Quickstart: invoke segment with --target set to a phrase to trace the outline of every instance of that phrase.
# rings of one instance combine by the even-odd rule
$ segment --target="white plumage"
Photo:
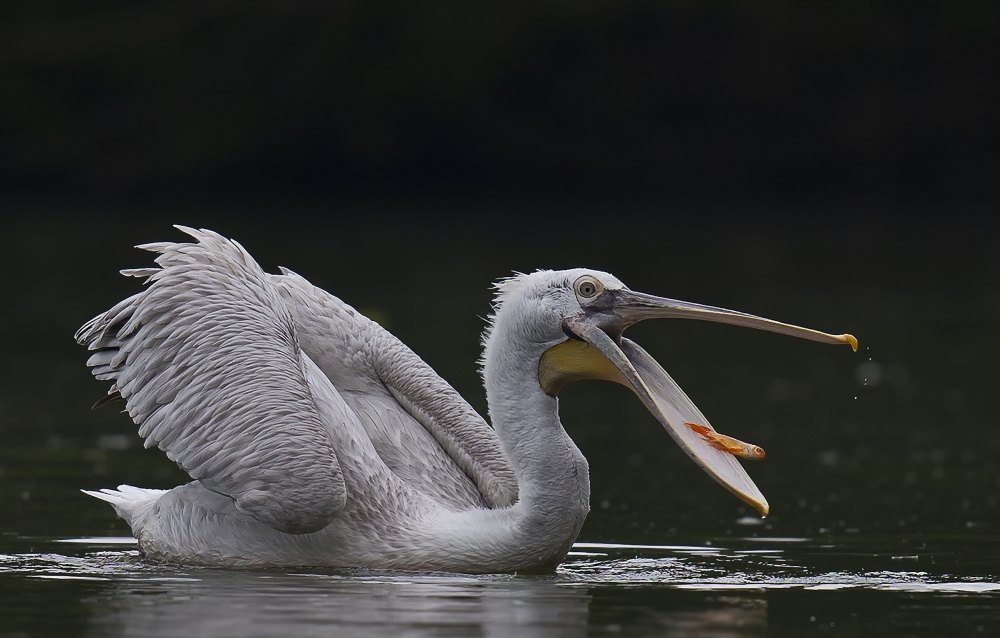
[[[484,572],[552,568],[562,560],[578,534],[589,509],[588,464],[559,423],[555,391],[543,389],[539,374],[546,353],[555,352],[582,319],[592,320],[598,336],[576,329],[624,371],[637,393],[670,431],[679,419],[703,417],[655,362],[620,338],[621,329],[645,316],[629,319],[624,308],[635,308],[634,294],[606,272],[576,270],[519,275],[500,284],[494,316],[484,338],[483,370],[492,428],[435,372],[386,330],[295,273],[266,274],[239,244],[212,232],[179,227],[197,242],[148,244],[159,267],[128,270],[122,274],[147,278],[147,288],[82,326],[75,338],[94,352],[88,362],[97,378],[113,381],[148,448],[156,444],[195,480],[170,492],[129,487],[87,493],[111,503],[132,528],[147,559],[222,566],[312,565]],[[763,499],[735,461],[671,431],[688,452],[726,487],[758,505]],[[581,298],[579,281],[595,281],[602,295]],[[615,351],[614,338],[640,366],[639,374]],[[770,322],[756,327],[794,334],[791,327]],[[730,312],[731,322],[747,324],[749,315]],[[807,338],[844,342],[844,338],[812,333]],[[665,417],[663,396],[680,412]]]

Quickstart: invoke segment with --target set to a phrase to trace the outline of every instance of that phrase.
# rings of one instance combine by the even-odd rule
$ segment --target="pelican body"
[[[501,280],[483,343],[482,371],[492,427],[421,359],[385,329],[292,271],[267,275],[239,244],[210,231],[177,227],[196,239],[191,243],[159,243],[139,246],[158,254],[156,267],[121,271],[146,280],[146,288],[85,324],[75,337],[93,352],[88,363],[97,379],[114,381],[107,399],[122,398],[147,447],[158,446],[194,479],[168,492],[127,486],[86,493],[110,502],[131,527],[143,555],[151,561],[231,567],[282,566],[330,566],[481,573],[552,569],[564,559],[590,510],[589,464],[559,422],[557,393],[565,384],[580,378],[607,379],[628,386],[694,460],[725,487],[766,514],[768,503],[731,454],[710,445],[685,423],[709,423],[653,358],[621,334],[629,325],[647,318],[697,318],[753,327],[829,343],[857,343],[848,335],[829,335],[736,312],[635,293],[610,274],[591,270],[542,271]]]

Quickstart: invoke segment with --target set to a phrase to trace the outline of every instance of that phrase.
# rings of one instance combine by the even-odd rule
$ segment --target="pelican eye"
[[[585,299],[590,299],[596,296],[602,289],[602,285],[595,279],[588,276],[584,276],[577,280],[574,285],[575,290],[578,296]]]

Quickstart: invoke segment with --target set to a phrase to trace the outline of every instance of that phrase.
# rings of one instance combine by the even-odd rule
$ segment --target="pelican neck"
[[[518,480],[519,500],[513,507],[517,542],[529,544],[539,561],[555,564],[561,561],[577,536],[589,510],[590,487],[587,461],[562,426],[558,413],[558,400],[545,394],[539,384],[537,374],[539,358],[549,345],[534,343],[526,339],[508,338],[507,324],[498,322],[486,349],[484,377],[491,420]]]

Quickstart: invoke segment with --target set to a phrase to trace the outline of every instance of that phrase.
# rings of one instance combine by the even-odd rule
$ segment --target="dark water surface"
[[[229,571],[157,566],[143,563],[128,538],[35,540],[31,552],[0,554],[0,572],[6,595],[1,609],[10,632],[148,636],[400,635],[566,636],[679,634],[721,636],[795,635],[810,630],[842,635],[923,634],[950,628],[965,635],[995,635],[1000,628],[999,582],[964,572],[956,556],[932,541],[914,555],[882,555],[886,542],[826,542],[803,538],[723,539],[710,546],[638,546],[583,544],[553,576],[473,576],[320,570]]]
[[[8,242],[0,260],[1,330],[7,337],[0,389],[0,638],[49,635],[259,636],[282,635],[597,635],[794,636],[812,632],[834,635],[996,635],[1000,628],[1000,393],[1000,245],[994,227],[979,223],[904,225],[833,211],[804,226],[776,220],[751,223],[693,214],[629,219],[614,211],[560,214],[558,224],[531,223],[531,217],[479,211],[419,224],[368,209],[349,210],[335,222],[320,215],[275,219],[215,210],[132,211],[115,218],[89,210],[66,215],[25,208],[6,223]],[[773,514],[762,521],[695,467],[626,389],[594,381],[569,386],[561,396],[562,421],[592,464],[592,511],[570,560],[553,575],[479,577],[324,570],[224,571],[145,565],[109,507],[78,492],[125,483],[160,488],[180,484],[186,477],[157,450],[144,450],[128,418],[111,408],[91,413],[88,406],[107,390],[85,370],[86,353],[70,340],[76,327],[137,288],[115,271],[148,264],[148,255],[128,248],[135,243],[181,237],[168,226],[174,222],[211,227],[240,240],[265,268],[290,267],[385,324],[483,411],[485,402],[475,366],[490,282],[515,270],[583,265],[608,270],[637,290],[746,311],[831,332],[853,332],[861,342],[860,352],[730,327],[689,322],[648,322],[629,331],[676,379],[720,431],[765,447],[768,459],[746,467],[770,502]]]

